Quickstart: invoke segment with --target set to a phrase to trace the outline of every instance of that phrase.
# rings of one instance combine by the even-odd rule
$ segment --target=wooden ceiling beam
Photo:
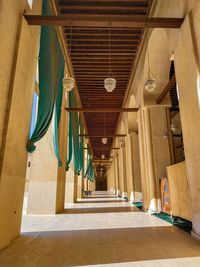
[[[81,134],[78,136],[85,137],[89,137],[93,138],[96,137],[94,138],[99,137],[97,138],[104,137],[124,137],[127,135],[125,134],[120,134],[106,135],[95,135],[85,134]]]
[[[85,4],[89,2],[90,3],[94,1],[90,0],[73,0],[73,3],[80,4],[82,2],[86,3]],[[58,1],[60,6],[62,6],[66,4],[66,0],[60,0]],[[138,0],[126,0],[127,3],[131,3],[133,4],[138,3]],[[147,4],[148,2],[148,0],[139,0],[140,4]],[[105,3],[105,0],[94,0],[96,1],[94,2]],[[108,3],[112,4],[113,0],[106,0]],[[120,3],[123,1],[119,0],[114,0],[114,2],[115,2],[118,3],[116,2]]]
[[[113,113],[130,112],[137,112],[138,110],[138,108],[65,108],[66,111],[71,112],[77,112],[94,113]]]
[[[73,43],[79,41],[96,42],[103,41],[108,43],[108,35],[96,36],[95,32],[93,36],[89,36],[87,35],[83,36],[80,34],[75,37],[74,36],[71,38],[72,40],[72,46],[73,44]],[[129,35],[126,39],[125,36],[118,35],[118,39],[116,35],[115,36],[111,36],[111,41],[114,42],[122,42],[122,40],[125,44],[125,41],[130,42],[128,43],[135,42],[139,42],[139,35],[133,36],[134,35]],[[66,39],[70,39],[70,36],[66,35]]]
[[[176,84],[176,79],[174,74],[172,78],[171,78],[166,86],[158,97],[157,96],[156,103],[159,104],[164,100],[164,99],[172,87]]]
[[[48,25],[61,26],[84,27],[115,27],[119,27],[124,28],[122,27],[135,28],[180,28],[185,18],[157,18],[153,17],[149,18],[139,16],[115,15],[105,15],[89,14],[79,15],[75,14],[71,15],[72,14],[68,15],[49,16],[33,15],[23,15],[27,21],[29,25]]]
[[[121,148],[117,147],[113,147],[111,148],[109,147],[101,148],[95,147],[94,149],[90,148],[88,148],[84,147],[85,150],[91,150],[98,151],[96,150],[100,151],[103,150],[101,151],[110,150],[118,150]]]
[[[94,3],[94,5],[78,5],[78,11],[77,13],[81,11],[82,10],[99,10],[97,11],[105,10],[109,10],[113,12],[114,11],[126,11],[128,10],[133,11],[137,11],[146,12],[148,6],[144,5],[138,6],[134,5],[122,6],[123,5],[116,6],[110,5],[106,5],[106,1],[105,0],[104,5],[98,6],[98,5]],[[66,3],[65,5],[61,6],[61,8],[60,8],[62,15],[63,13],[64,16],[66,11],[70,12],[72,10],[77,10],[77,5],[69,4]]]

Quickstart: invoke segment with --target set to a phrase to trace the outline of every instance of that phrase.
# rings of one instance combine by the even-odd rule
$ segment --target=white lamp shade
[[[174,124],[171,124],[171,131],[174,132],[175,132],[179,129],[177,124],[176,123],[172,123]]]
[[[111,92],[115,89],[116,85],[116,79],[112,78],[106,78],[104,81],[104,86],[107,91],[107,92]]]
[[[146,91],[151,92],[152,92],[156,89],[157,85],[157,83],[156,79],[149,77],[147,77],[149,78],[145,81],[144,86],[146,90]]]
[[[74,86],[75,82],[75,80],[71,77],[65,76],[67,77],[64,77],[62,81],[64,90],[66,91],[64,92],[68,92],[72,90]]]
[[[101,155],[101,158],[104,159],[105,159],[105,155]]]
[[[103,144],[107,144],[107,138],[105,136],[103,139],[102,137],[102,142]]]

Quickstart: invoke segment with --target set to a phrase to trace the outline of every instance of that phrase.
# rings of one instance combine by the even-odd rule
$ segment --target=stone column
[[[142,190],[141,181],[140,166],[140,162],[139,147],[138,134],[134,132],[132,132],[131,134],[130,132],[131,145],[130,143],[131,148],[132,162],[133,183],[133,193],[134,191],[133,199],[135,202],[142,201]]]
[[[125,148],[124,144],[122,144],[120,145],[119,154],[119,162],[118,160],[119,168],[119,176],[120,192],[122,197],[125,198],[127,197],[127,189],[126,172],[126,163],[125,152]]]
[[[170,159],[170,152],[168,136],[168,129],[167,112],[165,106],[151,106],[149,107],[144,107],[142,110],[142,142],[141,146],[143,146],[143,159],[145,163],[141,165],[143,174],[144,184],[143,190],[145,190],[142,195],[147,194],[145,197],[146,201],[146,207],[150,213],[154,212],[158,212],[161,210],[160,189],[160,180],[162,177],[166,177],[166,167],[171,164]]]
[[[143,209],[148,211],[150,199],[149,196],[149,188],[147,176],[147,169],[146,162],[147,164],[146,155],[146,145],[144,135],[145,137],[144,122],[144,118],[143,109],[140,109],[138,113],[138,128],[139,146],[140,164],[141,181],[142,189],[142,195]]]
[[[116,154],[114,158],[115,173],[116,183],[116,195],[119,196],[120,195],[120,191],[119,178],[119,171],[118,158],[118,154]]]
[[[131,138],[130,134],[127,134],[125,138],[125,152],[126,164],[125,166],[126,170],[127,190],[127,194],[128,200],[133,201],[134,201],[134,195],[133,178],[133,174],[132,163],[133,165],[132,158],[131,142]]]
[[[0,60],[0,97],[1,101],[0,110],[0,142],[1,146],[0,153],[0,218],[0,249],[9,244],[10,241],[20,233],[22,211],[27,160],[26,144],[28,139],[32,104],[32,98],[35,86],[35,77],[39,43],[39,27],[30,27],[22,16],[25,8],[25,1],[19,0],[16,5],[12,0],[8,0],[1,3],[0,14],[1,19],[0,30],[1,41],[0,44],[0,51],[1,55]],[[32,12],[36,14],[41,14],[41,1],[35,1]]]
[[[74,174],[74,180],[73,195],[73,202],[76,203],[77,202],[78,190],[78,175],[76,174]]]
[[[200,13],[199,8],[192,11],[191,16],[186,18],[180,29],[178,41],[175,51],[175,64],[176,78],[178,86],[180,114],[182,127],[184,146],[185,155],[188,180],[191,195],[192,209],[192,223],[193,227],[192,234],[196,239],[200,240],[200,159],[199,155],[200,147],[200,74],[200,67],[199,60],[200,50],[199,29],[200,25],[199,20]]]
[[[65,203],[71,204],[74,203],[74,172],[72,164],[72,162],[69,167],[69,169],[66,173],[66,177],[65,190]]]
[[[68,131],[68,114],[65,109],[66,106],[68,106],[64,91],[63,92],[62,108],[61,115],[59,133],[59,145],[60,155],[62,163],[62,166],[58,166],[57,177],[57,183],[56,202],[56,212],[60,212],[64,210],[65,198],[65,193],[66,173],[66,163],[67,155],[68,137],[67,139]]]

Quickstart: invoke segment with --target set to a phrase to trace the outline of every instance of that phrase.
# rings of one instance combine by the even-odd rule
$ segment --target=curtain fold
[[[64,60],[57,36],[56,32],[54,28],[49,26],[42,26],[41,29],[40,45],[39,60],[39,94],[38,111],[36,123],[35,128],[29,140],[28,139],[27,150],[28,152],[32,153],[36,150],[35,142],[39,141],[46,133],[50,125],[52,118],[54,110],[54,105],[57,98],[61,93],[61,85],[62,79],[64,75]],[[51,15],[50,9],[47,0],[43,0],[43,15]],[[56,120],[57,128],[59,124],[60,114],[55,114]],[[58,137],[55,137],[56,150],[58,155]]]

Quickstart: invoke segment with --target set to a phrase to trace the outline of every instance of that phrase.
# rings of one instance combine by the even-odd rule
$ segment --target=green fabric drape
[[[79,173],[84,169],[83,163],[84,165],[83,160],[83,137],[79,137],[79,171],[78,169]],[[81,134],[83,134],[83,125],[81,117],[79,117],[80,135]]]
[[[68,151],[66,165],[66,169],[68,172],[70,161],[71,163],[72,155],[72,112],[69,112],[68,115]],[[70,109],[73,105],[73,92],[70,92],[69,95],[68,104],[69,102],[69,107]]]
[[[58,95],[56,99],[54,110],[54,118],[53,135],[53,140],[54,150],[57,157],[59,166],[62,166],[62,162],[60,157],[59,146],[59,126],[61,114],[62,99],[63,93],[63,88],[62,83],[63,73],[64,69],[59,68],[58,71],[59,84],[58,85]]]
[[[90,156],[89,152],[87,152],[87,165],[86,172],[84,176],[85,177],[89,180],[92,181],[94,181],[95,178],[93,165],[92,163],[91,154]]]
[[[73,160],[74,170],[75,174],[79,174],[80,157],[80,153],[79,132],[79,117],[78,112],[73,112],[72,115],[72,129],[73,149]]]
[[[83,125],[80,117],[79,116],[78,112],[69,112],[69,116],[68,135],[68,155],[66,165],[66,170],[70,169],[69,168],[69,164],[73,158],[74,171],[78,176],[83,168],[83,138],[79,137],[79,133],[83,133]],[[75,96],[73,91],[72,90],[69,94],[69,107],[77,107],[77,104]]]
[[[59,92],[61,89],[61,80],[64,75],[64,60],[55,29],[52,27],[46,26],[42,26],[41,29],[40,45],[39,60],[39,86],[40,90],[39,95],[38,111],[35,129],[28,142],[27,147],[27,151],[31,153],[36,149],[35,142],[39,141],[46,133],[50,125],[52,118],[54,109],[54,105],[57,97],[61,92]],[[48,3],[50,1],[44,0],[43,3],[43,15],[51,15],[50,9]],[[55,115],[57,121],[56,123],[58,127],[59,122],[60,114]],[[58,155],[58,144],[56,144],[56,152]],[[58,142],[58,138],[55,136],[55,142]]]

